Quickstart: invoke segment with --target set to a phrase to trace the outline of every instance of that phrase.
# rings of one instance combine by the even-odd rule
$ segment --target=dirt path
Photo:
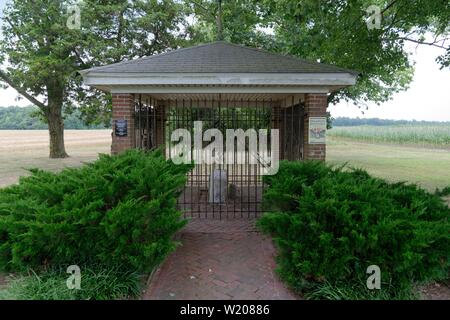
[[[423,300],[450,300],[450,288],[449,283],[434,283],[423,287],[419,289],[420,297]]]

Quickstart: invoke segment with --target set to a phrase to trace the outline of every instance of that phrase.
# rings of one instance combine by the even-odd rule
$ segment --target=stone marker
[[[226,202],[228,185],[227,182],[227,172],[224,170],[216,169],[211,172],[209,183],[209,203],[222,203]]]
[[[236,200],[238,197],[238,188],[235,184],[231,183],[230,182],[228,189],[228,199],[231,200]]]

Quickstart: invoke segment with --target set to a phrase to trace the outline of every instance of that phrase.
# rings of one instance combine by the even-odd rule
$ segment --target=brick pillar
[[[111,154],[117,154],[128,149],[134,148],[136,139],[134,116],[134,94],[112,94],[112,114],[113,128],[112,139]],[[127,136],[123,137],[119,137],[115,135],[115,120],[127,120]]]
[[[309,130],[309,117],[327,117],[327,108],[328,104],[327,99],[327,94],[307,94],[305,97],[305,106],[304,129],[304,160],[325,160],[326,156],[326,144],[308,144]]]

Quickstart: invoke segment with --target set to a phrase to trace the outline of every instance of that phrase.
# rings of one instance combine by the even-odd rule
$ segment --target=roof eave
[[[97,72],[86,70],[79,73],[83,76],[86,85],[95,86],[125,86],[135,85],[140,86],[144,85],[165,86],[218,86],[222,85],[235,86],[265,86],[269,85],[282,86],[299,86],[303,85],[312,86],[350,86],[355,84],[357,79],[357,74],[340,72],[338,73],[113,73]]]

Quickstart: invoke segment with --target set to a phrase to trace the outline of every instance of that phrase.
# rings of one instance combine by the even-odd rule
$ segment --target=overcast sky
[[[338,117],[342,116],[367,118],[374,117],[386,119],[396,119],[440,121],[450,121],[450,71],[448,68],[444,70],[439,70],[439,66],[435,61],[436,57],[441,54],[442,50],[435,47],[410,45],[407,49],[413,53],[411,58],[416,62],[414,79],[407,91],[395,94],[392,100],[381,105],[369,104],[369,110],[361,110],[356,106],[351,103],[342,103],[328,107],[333,117]],[[11,105],[24,106],[29,105],[28,101],[23,99],[17,102],[17,92],[10,88],[8,90],[0,89],[0,107],[13,106]],[[4,8],[5,0],[0,0],[0,10]]]
[[[342,103],[328,107],[333,117],[345,116],[350,117],[396,119],[439,121],[450,121],[450,69],[439,70],[439,65],[435,61],[436,57],[440,55],[443,50],[439,48],[423,45],[416,48],[415,43],[414,45],[408,45],[408,50],[413,53],[412,58],[416,62],[414,79],[408,90],[394,95],[393,99],[379,106],[375,104],[369,104],[369,110],[360,110],[351,103]]]

